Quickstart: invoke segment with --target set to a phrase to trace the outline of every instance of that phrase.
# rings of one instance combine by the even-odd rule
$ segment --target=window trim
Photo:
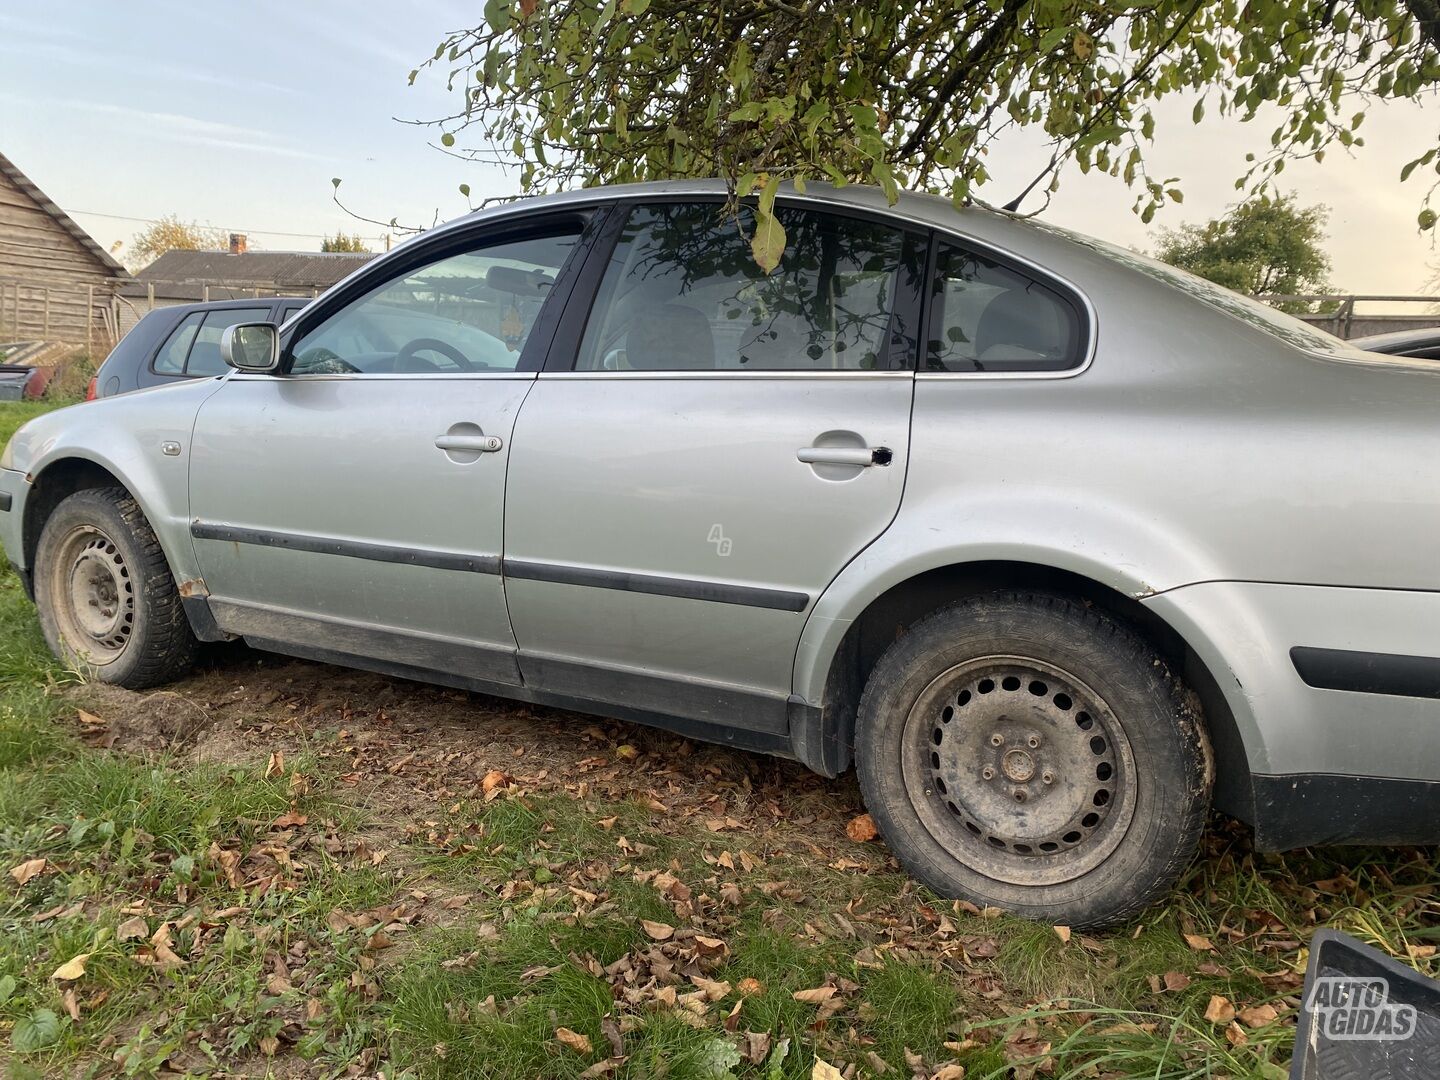
[[[595,237],[608,215],[609,204],[598,203],[560,210],[544,207],[498,220],[481,220],[430,238],[421,237],[402,249],[405,256],[374,261],[291,317],[280,342],[280,364],[273,373],[258,374],[256,378],[314,381],[456,379],[532,377],[544,363],[581,266],[586,265]],[[384,285],[419,268],[486,246],[538,235],[566,225],[578,226],[576,244],[557,273],[555,284],[543,305],[514,369],[431,373],[290,373],[295,359],[291,345],[325,320]]]
[[[917,377],[926,380],[968,379],[973,380],[1008,380],[1067,379],[1081,375],[1092,367],[1098,343],[1096,312],[1087,295],[1069,280],[1028,259],[985,243],[944,230],[932,229],[927,262]],[[1063,369],[1031,371],[932,371],[923,367],[930,337],[930,327],[935,308],[934,285],[938,271],[938,252],[942,244],[979,256],[1031,279],[1054,293],[1071,306],[1079,321],[1080,363]]]
[[[664,192],[618,198],[610,206],[607,220],[596,234],[574,290],[567,299],[566,309],[541,374],[546,377],[618,379],[813,378],[912,378],[916,373],[924,341],[925,285],[929,278],[923,278],[917,295],[903,295],[898,287],[892,301],[887,339],[892,333],[895,315],[904,309],[918,314],[916,340],[908,367],[878,370],[840,369],[736,369],[656,371],[577,370],[581,344],[598,300],[603,278],[634,207],[670,204],[725,204],[726,195]],[[776,199],[777,206],[866,222],[894,229],[902,235],[902,252],[912,251],[924,261],[928,258],[932,230],[907,219],[787,193]]]

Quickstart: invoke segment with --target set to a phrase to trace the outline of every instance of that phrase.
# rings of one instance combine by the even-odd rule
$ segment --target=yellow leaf
[[[784,228],[774,214],[757,209],[755,227],[751,243],[752,254],[755,262],[764,273],[769,274],[777,268],[786,245],[786,236]]]
[[[846,829],[847,835],[854,842],[861,843],[873,840],[878,836],[878,830],[872,816],[866,813],[853,818],[848,824]]]
[[[822,987],[794,992],[791,997],[798,1002],[812,1004],[821,1004],[829,1000],[837,992],[837,988],[833,986]]]
[[[1198,934],[1188,934],[1183,935],[1185,940],[1190,947],[1197,951],[1214,951],[1214,946],[1211,940],[1206,936]]]
[[[839,1069],[817,1056],[812,1069],[811,1080],[843,1080],[843,1076]]]
[[[1056,925],[1052,928],[1062,942],[1068,944],[1071,938],[1071,927],[1064,925]]]
[[[86,962],[91,954],[82,952],[55,970],[51,978],[58,981],[71,981],[76,980],[84,976],[86,972]]]

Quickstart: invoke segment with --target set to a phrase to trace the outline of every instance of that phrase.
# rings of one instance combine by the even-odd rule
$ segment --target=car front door
[[[778,211],[788,239],[779,268],[767,276],[753,261],[750,212],[703,202],[639,202],[618,206],[584,273],[597,284],[585,326],[568,321],[516,424],[507,493],[505,555],[508,600],[526,684],[547,692],[725,726],[727,736],[762,743],[784,734],[796,647],[812,603],[846,563],[885,530],[898,509],[907,463],[922,240],[890,224],[791,205]]]
[[[513,684],[518,678],[500,568],[505,470],[514,420],[540,366],[566,282],[565,268],[579,250],[584,219],[571,215],[437,237],[379,265],[302,319],[290,334],[279,375],[234,373],[202,407],[196,422],[191,469],[192,535],[212,613],[220,629],[290,653],[456,677],[461,682]]]

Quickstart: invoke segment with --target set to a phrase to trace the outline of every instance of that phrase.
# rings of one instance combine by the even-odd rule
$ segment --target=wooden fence
[[[113,293],[103,286],[91,285],[58,286],[33,284],[0,277],[0,341],[45,341],[85,347],[92,355],[108,351],[118,339],[116,316],[112,305]]]

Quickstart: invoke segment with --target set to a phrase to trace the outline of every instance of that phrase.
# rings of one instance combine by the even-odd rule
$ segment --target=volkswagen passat
[[[937,891],[1056,922],[1094,926],[1126,919],[1165,893],[1192,857],[1210,803],[1252,824],[1258,846],[1440,841],[1440,367],[1361,352],[1274,311],[1134,254],[1047,227],[912,194],[891,207],[876,190],[811,188],[777,203],[787,242],[778,270],[763,274],[749,251],[750,210],[728,208],[722,184],[686,183],[591,190],[512,203],[439,228],[364,267],[285,326],[236,325],[222,343],[234,373],[54,412],[22,428],[0,462],[0,538],[32,593],[52,649],[108,682],[146,688],[182,675],[200,642],[241,637],[259,648],[659,725],[700,738],[792,757],[829,776],[856,766],[866,802],[900,860]]]

